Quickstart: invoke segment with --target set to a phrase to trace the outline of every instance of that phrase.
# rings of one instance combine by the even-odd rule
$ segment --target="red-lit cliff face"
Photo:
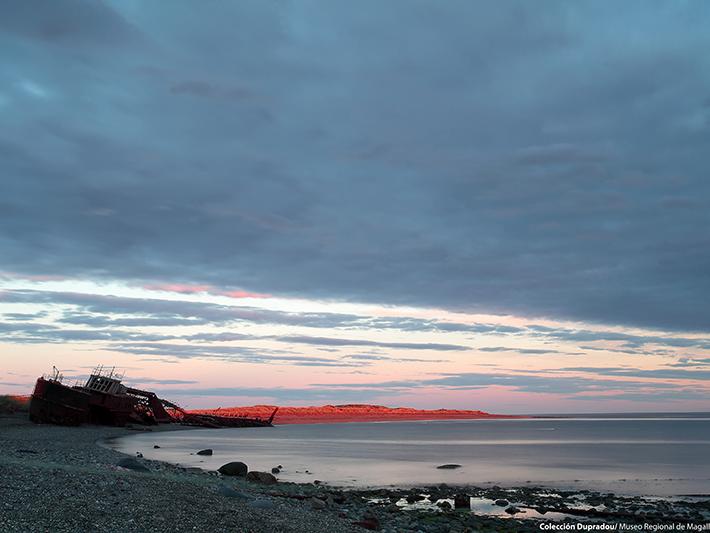
[[[315,423],[328,423],[370,421],[417,420],[454,419],[511,418],[519,418],[511,415],[497,415],[475,410],[450,410],[446,409],[430,410],[423,410],[403,407],[393,408],[375,405],[349,404],[347,405],[334,405],[299,407],[280,407],[273,423],[278,424]],[[218,414],[224,416],[240,416],[268,418],[276,407],[271,405],[258,405],[246,407],[235,407],[206,410],[196,410],[191,412],[205,414]]]

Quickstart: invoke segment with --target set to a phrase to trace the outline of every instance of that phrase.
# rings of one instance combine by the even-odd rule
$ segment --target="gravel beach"
[[[172,532],[214,532],[259,533],[290,532],[299,533],[364,531],[336,514],[314,510],[300,501],[269,496],[261,486],[244,482],[236,490],[248,498],[223,495],[225,484],[233,487],[236,482],[202,472],[193,472],[161,463],[144,462],[151,472],[137,472],[117,467],[117,463],[126,456],[98,445],[97,441],[127,434],[129,429],[93,426],[65,427],[31,424],[22,414],[0,418],[0,532]]]
[[[538,532],[546,521],[576,529],[579,524],[625,524],[643,528],[645,524],[668,527],[675,523],[692,524],[696,531],[710,531],[710,496],[702,495],[666,499],[623,496],[585,490],[563,491],[531,486],[509,488],[441,485],[415,488],[387,488],[348,490],[320,483],[302,484],[277,481],[267,473],[262,475],[270,484],[139,458],[132,459],[101,444],[138,430],[154,432],[158,443],[161,431],[190,430],[177,425],[135,429],[93,426],[67,427],[31,424],[23,413],[0,417],[0,532],[124,532],[343,533],[376,530],[386,533]],[[118,466],[127,460],[142,472]]]

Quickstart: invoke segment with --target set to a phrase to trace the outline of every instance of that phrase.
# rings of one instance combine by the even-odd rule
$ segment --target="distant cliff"
[[[278,409],[274,422],[278,424],[316,423],[360,422],[373,421],[419,420],[521,418],[516,416],[491,414],[478,410],[452,410],[448,409],[424,410],[404,407],[392,408],[378,405],[358,404],[347,404],[343,405],[333,405],[298,407],[283,406]],[[190,411],[194,413],[207,414],[217,414],[225,416],[242,416],[268,418],[276,407],[272,405],[256,405],[247,407],[233,407]]]

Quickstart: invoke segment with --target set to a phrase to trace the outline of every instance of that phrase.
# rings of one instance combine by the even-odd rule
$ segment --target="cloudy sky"
[[[499,412],[707,410],[710,405],[710,40],[710,3],[703,1],[419,1],[415,0],[175,2],[48,0],[4,3],[0,28],[0,392],[25,393],[36,376],[56,365],[71,379],[80,379],[97,363],[124,368],[127,382],[153,388],[187,406],[369,402],[422,407],[467,407]]]

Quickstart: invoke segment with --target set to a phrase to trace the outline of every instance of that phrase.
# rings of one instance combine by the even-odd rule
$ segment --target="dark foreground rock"
[[[244,462],[230,462],[223,465],[218,469],[218,472],[226,476],[236,476],[243,477],[247,475],[248,467]]]
[[[136,459],[132,458],[125,458],[118,461],[117,464],[120,467],[134,471],[141,472],[150,472],[150,469]]]
[[[255,482],[268,485],[272,485],[277,483],[277,478],[273,474],[265,472],[255,471],[250,471],[246,476],[247,481]]]

